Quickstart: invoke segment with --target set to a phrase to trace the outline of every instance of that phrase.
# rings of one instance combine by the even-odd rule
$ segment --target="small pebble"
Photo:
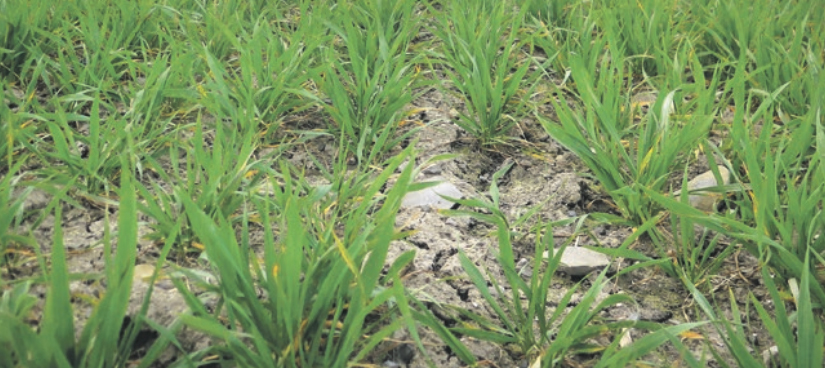
[[[430,166],[423,170],[423,173],[430,175],[438,175],[442,173],[442,169],[441,169],[440,165],[432,165],[434,166]]]
[[[449,209],[455,204],[446,199],[441,197],[441,195],[459,199],[464,197],[460,190],[453,184],[440,177],[432,177],[426,181],[441,182],[434,186],[417,191],[407,193],[403,199],[401,206],[402,208],[425,207],[430,207],[438,209]]]
[[[567,247],[562,255],[558,270],[573,276],[584,276],[594,271],[598,271],[609,265],[610,261],[608,257],[601,253],[596,252],[586,248],[574,247]],[[545,251],[543,257],[548,258],[552,256],[549,251]],[[557,249],[553,249],[553,255]]]
[[[695,192],[689,196],[689,202],[692,207],[708,213],[716,211],[716,202],[722,197],[722,193],[712,192]],[[699,175],[688,182],[688,186],[689,190],[694,191],[700,189],[714,187],[721,185],[717,182],[712,170]],[[730,173],[726,167],[719,165],[718,170],[722,180],[722,185],[727,185],[730,180]],[[681,190],[673,192],[673,195],[677,197],[681,194]]]

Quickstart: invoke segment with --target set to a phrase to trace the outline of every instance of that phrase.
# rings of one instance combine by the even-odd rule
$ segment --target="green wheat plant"
[[[690,289],[699,308],[713,323],[714,328],[723,338],[724,346],[733,358],[734,365],[730,365],[715,348],[711,350],[721,367],[821,367],[825,361],[823,357],[823,347],[825,343],[825,326],[815,310],[818,305],[811,297],[812,285],[818,282],[810,271],[804,271],[796,289],[793,293],[794,308],[787,308],[785,299],[782,295],[768,268],[762,268],[762,278],[768,290],[770,299],[775,310],[771,315],[763,305],[764,301],[757,298],[753,293],[749,293],[748,305],[755,309],[759,317],[759,322],[765,325],[774,345],[762,344],[758,347],[753,345],[746,328],[752,325],[754,321],[729,320],[720,315],[718,308],[714,308],[704,295],[690,284]],[[730,291],[731,311],[732,316],[748,316],[741,312],[732,291]],[[813,258],[823,259],[809,252],[804,258],[805,270]],[[769,352],[775,346],[776,353]]]
[[[82,1],[76,2],[45,5],[50,8],[43,13],[41,21],[55,20],[55,29],[48,33],[37,31],[38,38],[33,40],[30,50],[33,58],[43,58],[37,62],[46,63],[46,73],[38,76],[53,95],[81,94],[91,88],[98,88],[112,100],[118,100],[119,92],[127,80],[139,78],[133,72],[140,67],[141,58],[147,56],[147,49],[164,47],[168,40],[166,34],[158,31],[166,22],[149,2],[114,2]]]
[[[0,252],[3,256],[0,260],[0,266],[11,267],[11,262],[8,262],[13,255],[15,246],[20,246],[33,247],[37,245],[31,238],[18,234],[14,231],[19,225],[23,216],[23,205],[26,198],[31,192],[33,188],[29,187],[19,192],[15,193],[16,183],[19,179],[17,175],[24,161],[20,161],[13,166],[9,168],[9,171],[0,182]],[[0,285],[5,283],[0,279]]]
[[[69,178],[77,178],[79,188],[90,194],[105,194],[112,190],[122,168],[121,164],[120,155],[130,151],[128,133],[124,131],[125,121],[110,121],[104,124],[100,118],[100,99],[90,99],[85,101],[92,104],[89,117],[68,114],[58,110],[53,116],[45,115],[44,119],[53,145],[53,152],[32,150],[45,162],[52,161],[64,165],[44,169],[43,174],[64,179],[57,179],[64,181]],[[68,123],[76,119],[87,122],[89,131],[87,135],[81,134]],[[44,141],[40,146],[47,146]]]
[[[208,76],[201,87],[201,99],[209,101],[202,104],[211,108],[220,108],[224,115],[241,108],[247,114],[236,124],[242,129],[260,130],[261,137],[272,139],[279,133],[282,118],[287,114],[300,113],[311,105],[308,101],[293,94],[292,90],[300,88],[316,75],[321,56],[320,47],[329,43],[331,36],[319,31],[314,23],[321,23],[312,17],[306,17],[291,31],[270,23],[266,13],[255,20],[255,26],[249,31],[245,31],[238,37],[232,36],[234,31],[223,23],[216,24],[239,54],[237,61],[229,64],[230,68],[205,48],[200,52],[208,67]],[[308,9],[305,3],[301,10],[304,14]]]
[[[804,116],[793,124],[798,128],[793,132],[785,133],[774,126],[773,119],[777,112],[776,101],[781,89],[773,92],[763,100],[746,95],[745,67],[743,62],[738,67],[733,80],[733,96],[737,109],[732,125],[734,162],[741,163],[748,175],[739,180],[749,186],[740,188],[746,195],[737,200],[738,216],[718,215],[708,216],[681,203],[674,203],[655,193],[648,193],[652,198],[680,216],[689,218],[697,223],[730,236],[757,258],[769,256],[768,265],[776,269],[783,278],[800,280],[805,272],[814,272],[802,263],[809,251],[820,256],[825,250],[825,239],[820,235],[823,224],[823,191],[825,187],[825,169],[822,162],[825,152],[825,131],[821,128],[823,90],[821,86],[811,92],[819,102]],[[812,283],[811,288],[814,299],[821,303],[825,300],[825,290],[820,283]],[[755,121],[763,124],[758,134],[753,133]]]
[[[757,258],[770,255],[768,264],[778,270],[787,278],[799,279],[804,271],[802,260],[809,250],[820,255],[823,251],[823,244],[819,234],[822,223],[822,204],[821,195],[825,178],[822,173],[822,149],[825,135],[821,132],[821,102],[817,104],[804,116],[784,121],[785,128],[776,125],[774,117],[780,114],[778,99],[784,87],[767,95],[757,90],[746,91],[747,63],[741,60],[727,89],[732,91],[737,109],[731,125],[733,140],[730,153],[736,167],[742,166],[747,174],[737,180],[742,184],[733,184],[722,190],[732,193],[741,193],[730,200],[737,212],[709,216],[686,206],[662,197],[657,193],[649,193],[651,198],[665,206],[682,222],[683,240],[680,244],[688,244],[688,224],[698,224],[736,239],[735,243],[722,250],[722,255],[742,246]],[[682,247],[687,256],[682,258],[700,266],[708,261],[715,263],[709,255],[713,248],[706,248],[702,252],[698,248]],[[725,154],[713,146],[705,145],[705,151],[722,158]],[[821,100],[822,88],[808,90],[814,101]],[[812,288],[817,301],[823,296],[821,286],[815,283]],[[685,268],[686,276],[695,284],[700,280],[690,273],[695,267]],[[696,264],[701,259],[707,260]],[[757,131],[756,124],[761,125]]]
[[[670,212],[670,219],[671,234],[675,234],[673,240],[660,235],[652,236],[661,254],[667,254],[668,250],[672,249],[675,256],[675,261],[685,278],[689,279],[692,283],[705,286],[713,276],[717,274],[726,262],[739,248],[734,245],[726,244],[724,235],[703,227],[697,232],[696,222],[687,217],[679,216],[678,212]],[[683,197],[677,199],[684,203],[688,203],[687,193]],[[686,177],[683,183],[683,188],[687,183]]]
[[[444,210],[444,214],[451,216],[467,216],[496,225],[495,237],[498,243],[497,257],[507,285],[500,284],[490,272],[483,272],[463,251],[459,251],[459,260],[469,279],[495,314],[496,320],[489,319],[479,314],[460,308],[455,309],[468,321],[448,330],[436,329],[442,338],[460,351],[466,350],[453,340],[454,333],[500,344],[516,344],[521,353],[542,367],[558,367],[569,354],[599,351],[607,351],[600,364],[606,366],[616,366],[638,359],[665,341],[660,338],[656,342],[646,341],[629,347],[620,353],[615,353],[619,338],[609,347],[595,346],[587,341],[591,338],[615,331],[619,337],[623,328],[633,327],[654,330],[660,330],[656,324],[634,321],[604,322],[598,317],[601,310],[622,303],[635,303],[629,295],[615,294],[601,300],[596,298],[608,284],[607,269],[601,272],[579,302],[569,310],[565,308],[579,289],[579,284],[567,290],[558,303],[558,307],[551,311],[547,309],[549,285],[559,267],[566,243],[556,249],[553,240],[552,223],[537,229],[536,245],[531,266],[533,271],[526,282],[516,264],[511,225],[499,208],[499,192],[497,182],[509,168],[505,167],[494,174],[489,192],[490,200],[447,198],[461,205],[480,210]],[[669,333],[674,335],[698,325],[686,324],[654,332],[656,336]],[[648,260],[632,268],[659,263],[655,260]],[[473,363],[465,358],[465,363]]]
[[[577,58],[577,62],[584,61],[588,70],[596,70],[603,55],[608,48],[607,37],[601,29],[602,25],[598,13],[594,11],[594,2],[575,2],[565,5],[560,1],[549,2],[536,0],[529,3],[528,8],[534,16],[533,21],[526,29],[523,36],[529,41],[532,48],[544,53],[544,59],[539,62],[540,70],[546,73],[555,73],[563,76],[565,81],[569,76],[571,57]],[[563,5],[564,12],[559,12],[547,8],[552,8]],[[532,13],[537,5],[539,9],[539,14]],[[536,51],[532,51],[534,59],[540,60],[536,55]],[[556,14],[550,19],[546,18],[548,14]]]
[[[181,4],[176,9],[178,13],[175,18],[180,19],[176,24],[180,31],[185,34],[192,46],[203,47],[212,55],[223,62],[231,58],[233,53],[238,52],[234,45],[237,41],[237,35],[249,32],[256,24],[258,19],[266,14],[249,10],[250,2],[231,1],[216,3],[198,1]]]
[[[541,22],[550,27],[556,29],[567,29],[572,28],[570,25],[576,22],[576,17],[582,17],[583,3],[575,1],[555,1],[533,0],[525,0],[520,5],[527,8],[527,14],[537,19]]]
[[[615,55],[622,55],[631,60],[632,70],[638,74],[644,73],[654,75],[663,73],[671,68],[666,64],[675,49],[674,45],[690,31],[676,26],[675,21],[679,16],[678,3],[673,2],[649,0],[639,1],[627,0],[629,1],[602,1],[596,11],[601,18],[599,23],[603,25],[603,33],[607,37]],[[680,26],[687,23],[681,21]]]
[[[0,0],[0,325],[0,367],[150,367],[171,343],[178,349],[174,366],[351,367],[381,364],[386,349],[404,333],[430,366],[438,366],[433,351],[443,347],[468,366],[488,365],[467,339],[504,348],[532,367],[563,367],[583,358],[593,367],[642,366],[667,343],[667,356],[690,368],[708,365],[822,367],[822,305],[825,301],[825,132],[821,110],[825,103],[825,3],[819,0],[584,1],[246,0],[31,1]],[[486,197],[455,199],[460,209],[443,213],[490,224],[497,265],[484,265],[462,251],[456,257],[464,273],[451,279],[475,288],[488,315],[425,298],[399,271],[413,265],[414,251],[392,258],[394,242],[410,234],[394,228],[404,193],[434,185],[412,182],[421,171],[414,152],[422,144],[439,160],[455,156],[454,145],[427,146],[433,134],[413,117],[423,110],[431,121],[454,107],[457,127],[476,149],[515,152],[558,143],[585,163],[584,175],[610,211],[552,222],[538,221],[544,202],[511,219],[500,182],[509,166],[495,174]],[[604,312],[620,303],[633,308],[631,296],[608,293],[610,281],[656,266],[688,287],[697,304],[697,322],[670,326],[635,320],[613,320]],[[618,248],[590,247],[610,257],[634,261],[611,276],[608,269],[566,290],[557,306],[548,303],[561,261],[553,235],[556,225],[576,222],[575,236],[591,223],[586,218],[634,229]],[[191,309],[167,327],[146,318],[150,295],[137,314],[127,316],[139,232],[161,249],[157,269],[169,261],[179,264],[172,280]],[[105,270],[92,278],[106,285],[102,296],[75,297],[69,286],[87,276],[69,273],[76,259],[62,245],[69,206],[72,214],[117,216],[117,228],[105,227],[101,242]],[[711,306],[702,294],[739,250],[756,257],[773,310],[754,296],[743,304]],[[702,189],[721,199],[715,209],[691,207],[689,191],[673,194],[704,163],[730,170],[730,184]],[[724,346],[687,347],[680,333],[706,325],[723,338]],[[748,340],[751,330],[765,327],[778,351],[766,363]],[[187,352],[174,336],[192,330],[209,335],[213,345]],[[149,326],[161,335],[151,347],[134,351],[138,332]],[[53,214],[55,235],[50,245],[34,241]],[[81,326],[71,316],[87,301],[94,303],[88,322]],[[51,194],[52,200],[41,210],[31,194]],[[722,321],[723,313],[755,316],[759,319]],[[457,325],[445,325],[438,311],[454,314]],[[515,266],[517,253],[530,259],[525,269]],[[426,328],[442,341],[421,342]],[[630,249],[649,240],[653,252]],[[536,120],[555,142],[535,132]],[[36,295],[42,284],[46,291],[44,303]],[[623,334],[635,329],[632,346]]]
[[[608,46],[607,39],[600,31],[598,23],[593,20],[594,16],[589,16],[575,23],[576,29],[552,29],[547,26],[540,28],[541,32],[532,39],[534,44],[545,50],[556,50],[556,57],[542,64],[542,68],[547,71],[563,72],[567,78],[574,58],[576,63],[584,62],[588,70],[596,70]]]
[[[53,201],[47,210],[54,210],[55,220],[55,233],[50,256],[51,266],[45,277],[48,289],[42,318],[37,329],[32,328],[25,319],[35,304],[29,295],[27,282],[18,284],[10,291],[4,292],[0,302],[0,320],[4,327],[0,333],[0,364],[6,367],[118,367],[132,366],[128,360],[137,335],[130,331],[136,331],[141,327],[136,324],[125,325],[132,286],[134,268],[137,251],[137,214],[136,197],[131,176],[128,171],[124,171],[119,191],[120,201],[118,208],[117,247],[115,252],[112,247],[113,240],[111,232],[107,227],[104,238],[104,250],[106,289],[84,326],[75,326],[73,306],[69,283],[72,276],[68,272],[66,250],[63,245],[62,208],[58,201]],[[148,367],[157,356],[141,361],[140,366]],[[42,265],[46,266],[45,255],[38,252]],[[142,315],[134,315],[135,320],[142,320]],[[80,327],[80,333],[76,335],[76,327]],[[65,190],[60,196],[65,196]]]
[[[700,138],[706,135],[713,120],[711,116],[699,115],[688,115],[688,121],[678,121],[679,116],[673,114],[681,105],[677,95],[682,87],[707,97],[715,93],[715,88],[705,88],[703,84],[676,86],[671,91],[661,91],[651,110],[637,121],[636,110],[630,105],[629,86],[625,85],[626,67],[620,63],[610,62],[603,58],[600,71],[596,74],[588,69],[580,57],[574,56],[571,60],[571,74],[576,87],[580,107],[572,108],[566,103],[550,99],[558,117],[558,123],[549,121],[542,116],[538,116],[548,134],[583,160],[603,188],[612,198],[622,217],[629,223],[638,225],[653,217],[655,210],[640,188],[664,192],[667,178],[685,159],[684,152],[698,144]],[[719,80],[715,78],[709,84],[714,87]],[[704,72],[695,70],[695,76]],[[704,83],[704,77],[698,77]]]
[[[173,169],[170,174],[163,171],[163,164],[153,159],[147,159],[147,166],[160,177],[149,187],[138,185],[141,196],[146,202],[140,205],[141,211],[154,219],[153,232],[149,237],[155,240],[166,239],[168,235],[178,224],[182,224],[180,254],[194,249],[189,247],[197,238],[193,236],[191,220],[184,210],[184,198],[191,198],[198,207],[210,216],[218,216],[235,221],[240,221],[239,212],[246,201],[247,193],[262,182],[264,173],[269,171],[261,160],[255,159],[254,152],[258,144],[258,135],[253,131],[240,132],[232,126],[225,126],[223,121],[219,121],[214,124],[206,124],[199,118],[189,139],[171,145],[168,151],[169,165]],[[214,133],[214,138],[207,141],[205,134],[206,126]],[[182,129],[178,134],[182,139],[185,135]]]
[[[265,231],[263,260],[250,253],[249,237],[243,235],[238,242],[230,222],[220,214],[213,220],[188,197],[184,198],[186,211],[219,277],[219,283],[214,287],[221,297],[218,308],[212,312],[183,285],[178,284],[192,309],[192,314],[181,317],[187,326],[210,334],[225,343],[212,349],[225,357],[224,363],[255,367],[341,366],[362,361],[375,346],[397,329],[411,325],[411,314],[403,312],[405,296],[395,275],[381,275],[388,249],[395,235],[395,214],[411,179],[411,164],[402,173],[391,189],[384,195],[379,209],[370,199],[359,203],[348,218],[326,217],[320,203],[332,187],[312,187],[282,171],[283,180],[270,200],[253,201]],[[362,192],[363,198],[374,198],[393,172],[412,152],[408,149],[390,163]],[[396,305],[406,317],[389,320],[386,313],[376,320],[368,317],[379,311]],[[272,225],[270,213],[277,203],[277,225]],[[393,264],[390,269],[397,272],[404,264]],[[413,258],[406,256],[396,262],[409,262]],[[391,284],[384,284],[383,280],[396,280]],[[245,220],[242,231],[249,231]],[[259,290],[266,295],[260,299]]]
[[[100,202],[100,197],[116,187],[122,167],[120,157],[125,155],[138,172],[142,172],[144,160],[155,155],[158,150],[169,142],[166,132],[170,125],[171,118],[163,116],[163,100],[170,95],[178,96],[185,95],[173,84],[167,84],[172,66],[180,68],[180,64],[167,65],[161,58],[149,69],[140,71],[147,76],[142,87],[134,90],[136,94],[129,109],[119,109],[116,104],[108,100],[103,89],[90,88],[80,93],[63,96],[52,96],[47,103],[60,108],[52,109],[34,100],[25,101],[20,107],[26,110],[17,113],[14,121],[25,119],[27,126],[9,125],[9,133],[18,137],[14,141],[19,150],[49,164],[38,170],[38,174],[59,185],[77,178],[78,189],[82,194],[95,197]],[[35,71],[44,72],[45,68],[39,65]]]
[[[415,130],[408,131],[400,135],[396,133],[400,124],[407,116],[406,107],[414,98],[414,90],[419,84],[414,67],[417,58],[409,54],[410,42],[420,27],[414,13],[415,3],[409,0],[390,1],[360,1],[346,2],[330,13],[325,23],[345,48],[342,56],[337,49],[329,49],[326,55],[328,66],[316,80],[327,99],[304,89],[297,92],[321,104],[330,115],[329,133],[339,137],[342,146],[350,147],[350,152],[359,163],[371,164],[380,159],[382,155],[410,136]]]
[[[441,50],[436,50],[435,59],[441,64],[450,84],[443,87],[453,93],[465,103],[466,112],[460,111],[456,124],[484,145],[508,143],[511,130],[527,112],[529,96],[534,88],[535,73],[530,73],[530,63],[526,57],[520,57],[522,47],[526,41],[518,39],[526,6],[517,14],[513,14],[510,6],[502,2],[453,1],[436,17],[437,25],[432,31],[442,43]]]
[[[803,1],[790,3],[767,2],[756,7],[752,2],[738,0],[723,2],[691,2],[689,12],[699,26],[698,33],[700,40],[697,52],[711,62],[728,62],[743,59],[748,65],[747,81],[750,87],[768,94],[786,85],[784,91],[777,98],[783,111],[793,115],[805,115],[810,95],[805,93],[806,85],[814,80],[806,77],[806,73],[821,70],[825,56],[814,50],[821,50],[825,41],[821,36],[824,5],[816,1]],[[740,9],[752,9],[748,16],[744,16]],[[730,68],[729,78],[733,76],[734,68]],[[765,19],[754,23],[753,19]]]
[[[22,6],[18,1],[0,1],[0,77],[13,79],[19,77],[24,65],[32,56],[32,51],[26,47],[33,44],[39,39],[43,36],[38,37],[38,30],[48,27],[43,22],[49,9],[48,3],[44,1],[38,1]]]

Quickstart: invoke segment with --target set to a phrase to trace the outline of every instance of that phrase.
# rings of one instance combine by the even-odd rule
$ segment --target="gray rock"
[[[443,195],[455,198],[463,198],[461,191],[454,185],[446,181],[441,177],[432,177],[426,181],[442,181],[439,184],[419,191],[409,193],[403,198],[401,208],[426,207],[432,207],[438,209],[448,209],[452,207],[453,203],[441,197]]]
[[[591,272],[600,270],[609,265],[610,261],[608,257],[603,254],[581,247],[567,247],[563,253],[559,267],[559,271],[564,272],[572,276],[583,276]],[[548,252],[545,252],[545,258],[549,258]],[[557,250],[554,250],[554,255]]]
[[[440,165],[436,164],[433,165],[428,167],[422,171],[424,174],[431,175],[438,175],[442,173],[442,169]]]
[[[688,187],[690,191],[695,191],[720,185],[727,185],[730,181],[730,171],[724,166],[718,165],[719,174],[721,175],[722,183],[718,183],[712,171],[708,171],[699,175],[688,182]],[[716,209],[716,204],[722,197],[722,193],[704,192],[696,192],[698,193],[689,195],[689,202],[691,206],[705,212],[714,212]],[[676,197],[680,196],[682,190],[677,190],[672,194]]]

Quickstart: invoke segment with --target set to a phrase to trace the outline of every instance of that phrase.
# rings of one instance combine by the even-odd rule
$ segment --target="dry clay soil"
[[[455,153],[457,158],[439,162],[422,170],[418,180],[440,177],[456,186],[466,198],[485,198],[494,172],[512,162],[512,167],[499,181],[501,210],[513,220],[535,206],[545,202],[527,225],[561,220],[594,212],[611,212],[609,197],[601,193],[581,161],[550,138],[539,124],[532,121],[521,121],[515,132],[519,149],[481,150],[452,120],[463,107],[461,102],[438,91],[430,91],[415,100],[412,107],[422,111],[417,117],[425,125],[411,141],[417,141],[417,165],[438,154]],[[507,287],[496,257],[497,249],[493,226],[465,217],[447,217],[430,206],[402,208],[397,217],[397,228],[414,231],[414,235],[391,244],[390,260],[409,250],[417,252],[413,267],[405,271],[405,285],[449,327],[455,326],[460,318],[446,306],[457,306],[496,320],[495,314],[466,276],[458,260],[458,251],[462,250],[479,266]],[[617,293],[629,294],[637,303],[610,307],[599,316],[608,322],[636,318],[668,325],[702,320],[683,284],[654,268],[643,268],[612,279],[598,299]],[[89,301],[101,296],[106,284],[100,275],[104,268],[102,243],[107,209],[90,204],[82,208],[63,206],[64,243],[69,253],[69,272],[89,276],[71,283],[77,327],[81,327],[92,311]],[[725,316],[730,318],[730,289],[742,308],[750,291],[763,301],[766,293],[760,282],[756,260],[745,252],[735,252],[711,280],[713,295]],[[587,221],[585,231],[575,232],[571,224],[554,229],[556,247],[567,241],[570,245],[616,248],[626,240],[633,229]],[[413,349],[408,334],[402,331],[376,351],[369,363],[387,366],[427,367],[426,355]],[[462,336],[461,340],[479,360],[492,367],[527,367],[530,363],[516,347],[498,345]],[[149,309],[148,317],[167,327],[187,308],[183,299],[167,279],[156,283]],[[579,300],[595,278],[594,274],[578,278],[558,272],[552,282],[547,305],[548,314],[556,308],[570,308]],[[420,332],[431,361],[438,367],[460,367],[465,365],[430,331],[422,327]],[[288,159],[298,167],[311,165],[308,155],[329,156],[331,140],[317,139],[287,154]],[[54,216],[49,213],[38,227],[31,229],[34,214],[16,231],[26,233],[31,230],[45,255],[52,250]],[[710,327],[697,332],[708,340],[685,338],[684,343],[698,356],[708,356],[707,348],[716,348],[725,355],[721,338]],[[43,273],[32,256],[29,261],[1,271],[3,280],[16,280]],[[184,329],[178,337],[184,350],[193,351],[218,343],[195,331]],[[535,238],[528,235],[513,245],[519,265],[532,265]],[[159,245],[142,238],[139,242],[138,265],[154,265],[159,253]],[[672,347],[664,346],[646,358],[659,366],[670,366],[679,357]],[[47,193],[35,190],[25,201],[27,213],[37,213],[52,200]],[[139,276],[134,284],[130,313],[138,312],[148,286]],[[761,352],[771,344],[761,326],[745,325]],[[567,358],[562,365],[573,367],[590,367],[599,355],[580,355]],[[641,238],[632,247],[652,257],[659,257],[650,243]],[[557,305],[562,295],[579,282],[579,288],[569,306]],[[166,366],[180,355],[175,349],[169,349],[156,366]],[[690,166],[692,175],[706,171],[708,165],[698,160]],[[138,342],[145,347],[156,336],[148,330]],[[116,230],[117,210],[109,209],[108,224]],[[40,284],[32,289],[41,299],[40,309],[47,290]],[[611,268],[617,270],[633,264],[626,260],[614,262]],[[596,342],[606,345],[617,336],[605,335]],[[633,340],[640,338],[644,331],[630,330]],[[31,318],[34,325],[41,316],[38,311]],[[145,234],[149,231],[144,225],[138,233]],[[250,239],[260,239],[262,234],[253,234]],[[152,268],[138,268],[139,274]],[[753,314],[749,321],[759,320]]]

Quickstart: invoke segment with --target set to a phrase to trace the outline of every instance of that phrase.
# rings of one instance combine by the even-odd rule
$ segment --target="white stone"
[[[712,171],[708,171],[699,175],[688,182],[688,187],[690,191],[700,191],[689,194],[689,202],[693,207],[706,212],[714,212],[716,209],[716,203],[722,197],[722,193],[710,192],[701,192],[700,189],[715,187],[719,185],[727,185],[730,181],[730,171],[725,167],[721,165],[717,167],[723,183],[718,183]],[[681,190],[673,192],[673,195],[678,198],[681,194]]]
[[[591,272],[600,270],[609,265],[610,261],[606,255],[581,247],[567,247],[562,255],[558,270],[566,273],[572,276],[583,276]],[[548,252],[544,253],[545,258],[549,258]],[[554,248],[553,253],[555,254],[556,250]]]
[[[454,185],[446,181],[441,177],[434,177],[426,180],[429,181],[442,181],[439,184],[419,191],[407,193],[402,202],[401,207],[406,208],[430,206],[439,209],[449,209],[455,204],[443,198],[439,195],[443,195],[455,198],[463,198],[461,191]]]

